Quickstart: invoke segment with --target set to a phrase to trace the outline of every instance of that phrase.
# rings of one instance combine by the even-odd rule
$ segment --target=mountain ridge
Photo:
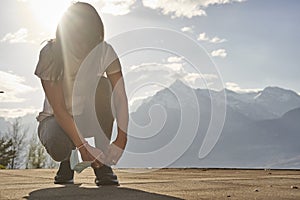
[[[180,135],[186,135],[186,139],[190,138],[192,143],[182,155],[172,163],[171,162],[169,167],[221,167],[278,168],[285,167],[300,168],[298,160],[296,159],[300,150],[298,143],[300,139],[300,129],[298,120],[289,120],[297,118],[300,114],[300,96],[295,93],[285,89],[270,87],[262,91],[247,93],[226,92],[226,117],[219,138],[216,138],[217,142],[211,152],[203,159],[199,159],[199,150],[204,141],[204,138],[208,136],[208,141],[212,140],[218,135],[216,130],[208,135],[208,130],[217,126],[212,123],[212,118],[222,118],[218,112],[218,104],[222,103],[222,92],[227,91],[213,91],[205,89],[196,89],[189,87],[182,82],[176,81],[173,85],[156,93],[154,96],[147,98],[132,115],[132,120],[143,121],[147,118],[148,119],[146,124],[137,123],[145,127],[143,128],[129,127],[129,134],[136,136],[128,140],[128,151],[134,154],[152,152],[163,147]],[[199,126],[195,138],[189,128],[192,124],[182,125],[182,116],[181,112],[198,112],[191,105],[191,98],[181,98],[184,102],[179,104],[175,94],[190,97],[189,91],[195,93],[197,98],[200,113]],[[120,166],[127,167],[154,167],[164,160],[164,154],[157,158],[155,163],[152,161],[129,158],[125,154]],[[264,96],[263,101],[256,101],[256,95],[262,92]],[[151,106],[161,106],[157,113],[150,112]],[[216,104],[217,116],[213,115],[211,107],[213,102]],[[287,95],[292,98],[284,98],[284,101],[278,101],[277,96]],[[160,127],[154,125],[160,121],[165,122],[164,126]],[[285,164],[288,159],[290,164]],[[271,93],[277,95],[265,95]],[[150,124],[151,129],[146,128]],[[178,145],[182,145],[179,140]]]

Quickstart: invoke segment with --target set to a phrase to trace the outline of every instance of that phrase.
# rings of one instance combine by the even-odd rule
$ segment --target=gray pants
[[[57,122],[54,116],[50,116],[41,121],[38,128],[38,135],[42,144],[44,145],[48,153],[55,161],[59,161],[68,160],[71,154],[71,151],[76,148],[71,140],[65,132],[60,126]],[[99,82],[96,93],[95,100],[95,108],[97,116],[98,121],[104,133],[106,138],[101,137],[95,137],[95,143],[96,147],[106,147],[108,142],[111,138],[114,118],[112,114],[111,107],[111,95],[112,91],[110,83],[108,79],[104,77],[102,77]],[[101,150],[105,152],[105,148]],[[86,127],[90,126],[87,123]]]

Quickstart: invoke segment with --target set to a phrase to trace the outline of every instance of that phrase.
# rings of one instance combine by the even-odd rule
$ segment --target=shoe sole
[[[66,181],[54,181],[54,184],[74,184],[73,178],[72,180]]]

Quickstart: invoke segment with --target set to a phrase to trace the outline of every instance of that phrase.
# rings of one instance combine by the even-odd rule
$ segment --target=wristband
[[[89,143],[86,141],[83,143],[78,147],[76,147],[77,149],[78,150],[83,147],[87,145]]]

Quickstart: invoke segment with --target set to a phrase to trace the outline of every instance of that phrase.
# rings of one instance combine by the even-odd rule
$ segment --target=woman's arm
[[[42,80],[42,85],[48,100],[50,104],[53,109],[55,118],[58,123],[62,128],[68,135],[69,137],[73,142],[76,147],[80,147],[80,152],[83,160],[86,161],[93,161],[98,156],[102,153],[99,149],[94,148],[89,145],[87,145],[85,140],[77,130],[77,129],[72,116],[68,113],[65,102],[63,92],[62,86],[62,82],[60,81],[50,81]],[[100,161],[99,163],[98,163],[100,166]]]
[[[48,81],[42,80],[42,85],[43,87],[48,100],[53,109],[55,118],[58,123],[68,135],[75,145],[77,147],[78,147],[84,143],[84,138],[78,133],[72,117],[67,111],[63,94],[62,85],[61,81]]]
[[[106,156],[106,162],[110,164],[116,164],[116,163],[120,158],[126,145],[127,141],[127,136],[128,120],[129,116],[128,111],[128,102],[125,90],[125,87],[122,72],[120,72],[122,71],[107,75],[112,85],[113,91],[113,101],[114,109],[116,112],[116,117],[118,129],[118,134],[116,139],[110,147],[107,155]],[[119,60],[117,60],[112,63],[112,65],[120,65]]]

